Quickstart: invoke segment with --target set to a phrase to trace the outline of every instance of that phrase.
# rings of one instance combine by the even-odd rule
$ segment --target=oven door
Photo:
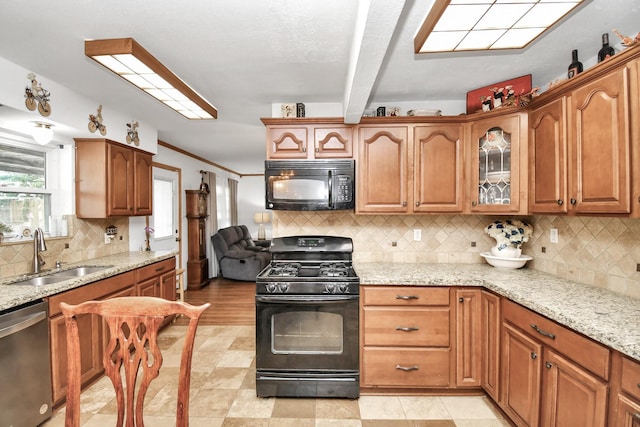
[[[320,372],[359,371],[359,295],[256,295],[256,369],[263,371],[300,372]]]

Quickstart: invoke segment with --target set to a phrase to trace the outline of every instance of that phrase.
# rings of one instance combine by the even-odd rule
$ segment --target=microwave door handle
[[[333,182],[332,172],[330,169],[328,172],[328,206],[329,208],[333,208],[333,196],[332,192]]]

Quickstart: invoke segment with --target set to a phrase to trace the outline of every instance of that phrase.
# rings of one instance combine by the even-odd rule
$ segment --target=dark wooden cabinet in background
[[[206,254],[206,230],[207,204],[207,194],[197,190],[186,190],[186,200],[188,248],[187,275],[187,290],[198,290],[205,286],[208,282],[208,260]]]

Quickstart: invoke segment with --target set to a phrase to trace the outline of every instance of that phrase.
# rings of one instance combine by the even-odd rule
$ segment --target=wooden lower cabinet
[[[518,330],[508,325],[504,325],[502,341],[502,359],[501,364],[502,372],[501,385],[502,395],[500,401],[501,407],[513,422],[519,426],[539,426],[539,408],[541,384],[541,358],[542,346]]]
[[[478,289],[455,288],[456,314],[456,345],[455,349],[456,363],[456,386],[460,387],[471,386],[478,387],[481,383],[481,291]]]
[[[612,365],[612,371],[611,392],[609,410],[609,426],[614,427],[640,427],[640,363],[623,356],[619,353],[615,352]]]
[[[551,350],[544,350],[544,356],[541,425],[552,427],[589,427],[606,426],[606,418],[608,385],[566,358]]]
[[[500,384],[499,380],[500,374],[500,350],[501,310],[500,297],[488,291],[481,290],[481,317],[480,321],[481,325],[481,353],[480,357],[481,361],[481,385],[485,392],[495,401],[499,401]]]
[[[502,300],[503,324],[501,366],[501,392],[499,404],[504,411],[517,426],[572,427],[603,427],[607,425],[607,407],[611,358],[609,349],[560,325],[510,301]]]
[[[143,295],[161,297],[175,301],[175,257],[149,265],[48,297],[50,342],[52,377],[52,400],[54,405],[58,406],[64,402],[66,395],[67,374],[66,335],[65,322],[60,309],[60,302],[75,304],[91,300],[100,300],[126,296]],[[104,345],[108,337],[106,333],[106,328],[99,317],[94,315],[80,315],[78,321],[82,357],[81,364],[81,383],[83,387],[88,384],[103,373],[102,358]]]
[[[454,338],[453,318],[450,301],[450,289],[446,287],[371,286],[361,289],[361,326],[363,347],[361,362],[361,386],[365,388],[440,388],[453,387],[455,383],[453,350]]]

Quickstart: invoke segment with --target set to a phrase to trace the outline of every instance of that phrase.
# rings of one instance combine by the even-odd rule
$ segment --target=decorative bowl
[[[508,269],[515,269],[522,268],[526,263],[528,261],[534,259],[530,256],[526,255],[521,255],[517,258],[512,258],[498,257],[494,256],[489,252],[484,252],[479,254],[491,265],[497,268]]]

